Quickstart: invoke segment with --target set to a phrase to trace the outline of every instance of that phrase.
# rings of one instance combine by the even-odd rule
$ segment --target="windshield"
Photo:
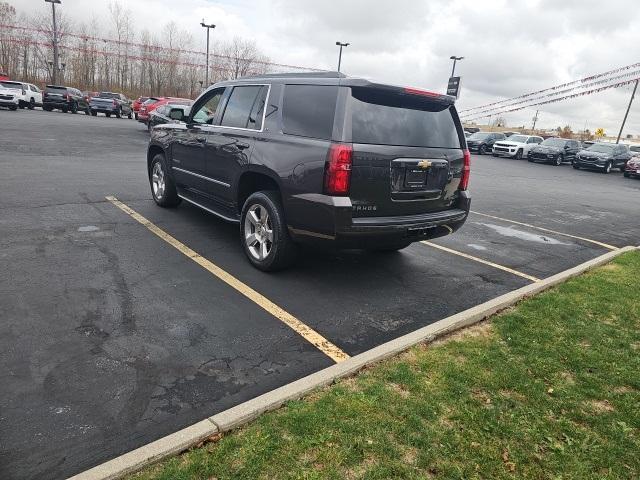
[[[143,102],[143,105],[149,105],[155,103],[159,101],[159,99],[154,98],[150,98]]]
[[[566,141],[558,138],[550,138],[545,140],[539,145],[545,146],[562,147],[564,146]]]
[[[587,149],[589,151],[603,153],[612,153],[613,149],[614,149],[615,145],[598,144],[594,144]]]
[[[109,98],[107,99],[119,98],[119,94],[115,93],[107,92],[100,92],[100,95],[99,93],[98,98]]]
[[[483,140],[487,138],[487,137],[491,134],[482,132],[478,132],[473,134],[467,139],[470,140]]]
[[[507,136],[509,142],[525,143],[528,139],[528,137],[523,135],[512,135],[508,137]]]
[[[47,86],[46,89],[47,92],[62,93],[66,94],[67,90],[66,87],[60,86]]]

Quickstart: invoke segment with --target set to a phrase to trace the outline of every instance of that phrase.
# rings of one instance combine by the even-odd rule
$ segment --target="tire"
[[[389,243],[391,244],[380,246],[372,250],[379,253],[393,253],[408,247],[412,242],[400,241],[401,242]]]
[[[132,119],[132,113],[130,110],[127,116],[128,119]]]
[[[20,109],[24,109],[25,107],[25,103],[22,101],[20,101],[18,106]]]
[[[52,110],[52,108],[47,106],[43,106],[43,110],[49,112],[53,111]]]
[[[580,169],[579,165],[578,165],[575,163],[573,163],[572,166],[574,169],[578,170]]]
[[[492,152],[492,156],[494,157],[498,157],[498,155],[497,154]]]
[[[67,113],[68,112],[68,108],[66,107],[62,107],[61,111],[64,113]]]
[[[612,162],[610,161],[608,161],[603,169],[602,173],[606,174],[610,173],[612,168]]]
[[[486,153],[486,145],[482,145],[479,147],[478,154],[481,155],[485,155]]]
[[[96,115],[97,117],[97,111],[93,110],[91,110],[91,115],[95,117]]]
[[[118,109],[115,114],[116,118],[122,118],[122,113],[120,109]]]
[[[8,108],[12,111],[16,111],[18,108],[18,106],[11,106]]]
[[[110,117],[111,115],[111,113],[107,112],[105,114],[106,117]]]
[[[71,112],[72,114],[76,114],[78,111],[78,107],[77,103],[73,103],[71,107]]]
[[[31,98],[28,105],[28,109],[30,110],[34,110],[35,106],[35,99],[33,98]]]
[[[534,163],[534,160],[531,158],[526,159],[529,161],[527,162]]]
[[[252,265],[261,271],[275,271],[283,269],[292,264],[296,257],[297,247],[289,235],[278,192],[272,191],[259,191],[250,195],[243,207],[240,222],[240,240],[246,255]]]
[[[563,155],[559,154],[554,163],[555,166],[561,166],[564,160],[564,159]]]
[[[522,149],[518,149],[517,153],[516,151],[515,159],[517,160],[521,160],[523,155],[523,151]]]
[[[157,205],[167,208],[177,206],[182,200],[178,197],[176,188],[172,178],[166,173],[168,172],[165,158],[163,154],[156,154],[152,160],[149,175],[149,180],[153,198]]]

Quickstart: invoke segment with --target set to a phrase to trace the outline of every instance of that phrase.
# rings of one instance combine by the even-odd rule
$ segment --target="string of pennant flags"
[[[535,103],[527,103],[526,105],[518,106],[495,113],[493,115],[513,112],[529,108],[558,102],[579,97],[593,94],[601,92],[605,90],[624,87],[640,80],[640,74],[636,71],[636,76],[627,80],[604,86],[555,98]],[[484,114],[470,118],[463,119],[468,122],[487,117],[488,115]]]
[[[463,120],[471,117],[480,118],[508,112],[510,107],[527,104],[528,106],[537,105],[536,101],[555,97],[559,97],[579,89],[587,89],[592,92],[597,94],[598,89],[589,90],[592,87],[599,85],[605,85],[617,80],[640,77],[640,70],[636,69],[618,75],[577,85],[572,87],[554,91],[550,93],[529,95],[529,98],[509,103],[504,102],[511,102],[511,99],[504,101],[502,105],[487,108],[477,107],[475,111],[465,110],[459,115]],[[573,95],[567,95],[566,98],[574,98]],[[600,75],[595,78],[601,78]],[[483,108],[478,111],[477,108]]]
[[[79,39],[83,41],[89,41],[128,47],[135,47],[150,52],[163,52],[169,54],[181,54],[194,55],[206,57],[206,52],[202,51],[155,45],[144,43],[97,37],[85,34],[81,34],[68,32],[59,32],[60,38],[70,37]],[[6,24],[0,23],[0,30],[6,30],[41,33],[51,35],[53,32],[47,29]],[[284,64],[257,60],[253,60],[252,63],[273,67],[284,68],[308,71],[323,71],[325,70],[315,68]],[[232,60],[230,56],[213,53],[209,53],[210,57],[228,60]],[[2,39],[12,43],[18,43],[25,40],[17,39]],[[47,47],[51,47],[51,43],[40,43],[40,45]],[[75,47],[60,45],[60,48],[73,49]],[[170,60],[167,60],[163,63],[175,63]],[[105,52],[109,55],[113,55],[113,52]],[[198,67],[201,64],[191,64]],[[154,57],[153,61],[160,61]],[[87,51],[94,51],[91,48]],[[191,65],[188,62],[184,65]],[[130,54],[128,58],[132,58]]]
[[[541,94],[551,92],[550,95],[558,94],[560,90],[567,91],[583,87],[583,84],[588,83],[626,71],[640,69],[640,62],[638,62],[597,74],[588,76],[583,78],[551,87],[510,98],[470,108],[460,111],[460,114],[480,110],[485,111],[487,108],[512,102],[517,102],[513,105],[520,103],[515,101],[524,100],[526,101],[533,100],[529,97],[536,97]],[[572,87],[570,90],[566,87]],[[610,78],[606,80],[612,80]]]

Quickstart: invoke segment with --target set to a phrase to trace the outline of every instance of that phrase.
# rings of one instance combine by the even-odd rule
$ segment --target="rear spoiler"
[[[377,90],[382,93],[405,96],[418,97],[425,100],[443,105],[452,105],[455,103],[456,97],[431,91],[410,87],[402,87],[375,83],[365,82],[360,85],[353,83],[352,87]]]

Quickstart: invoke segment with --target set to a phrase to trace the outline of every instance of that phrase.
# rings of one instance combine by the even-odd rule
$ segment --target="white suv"
[[[2,80],[0,85],[7,89],[11,89],[18,99],[18,105],[21,109],[27,107],[32,110],[35,106],[42,106],[42,93],[40,89],[34,85],[22,82],[6,80]]]
[[[532,147],[536,146],[542,142],[544,138],[537,136],[532,136],[517,134],[515,134],[504,140],[494,143],[492,152],[493,156],[505,156],[518,159],[525,158]]]
[[[22,96],[22,90],[20,86],[13,85],[14,82],[0,81],[0,106],[15,110],[19,107]]]

